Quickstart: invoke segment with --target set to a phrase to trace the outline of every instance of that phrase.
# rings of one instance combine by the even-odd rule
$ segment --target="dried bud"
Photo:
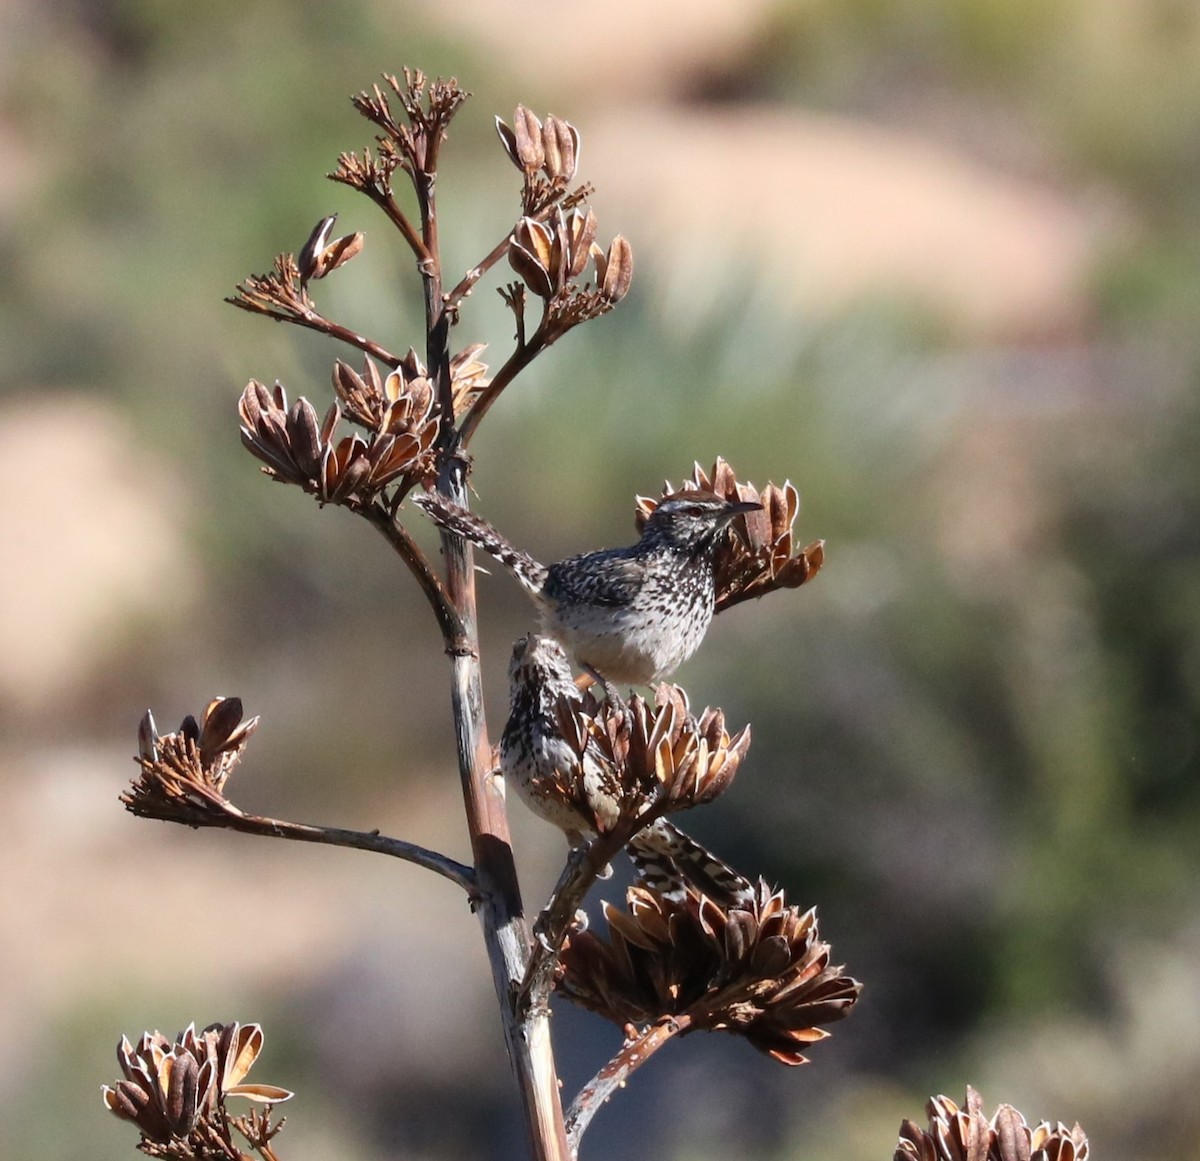
[[[508,154],[518,168],[528,174],[538,171],[544,164],[545,156],[542,140],[542,124],[534,114],[522,105],[518,105],[514,115],[514,129],[510,128],[497,117],[496,122],[497,130]]]
[[[196,1151],[164,1153],[142,1147],[153,1155],[188,1156],[239,1156],[228,1133],[234,1122],[225,1114],[224,1101],[232,1095],[271,1105],[290,1099],[294,1093],[276,1086],[241,1082],[261,1051],[264,1036],[258,1024],[242,1026],[235,1022],[228,1025],[213,1024],[197,1034],[192,1024],[172,1042],[158,1032],[144,1033],[136,1047],[123,1036],[116,1053],[125,1079],[101,1087],[104,1104],[114,1115],[137,1124],[144,1145],[186,1141]],[[217,1151],[227,1145],[229,1152]]]
[[[134,814],[198,825],[219,825],[220,817],[235,809],[224,798],[224,787],[260,720],[256,717],[242,723],[242,705],[238,698],[216,698],[207,705],[200,724],[192,716],[186,717],[177,732],[160,737],[148,709],[137,731],[139,775],[121,796],[122,803]]]
[[[980,1093],[968,1086],[966,1106],[961,1110],[949,1097],[937,1096],[927,1102],[928,1130],[924,1130],[913,1120],[902,1122],[893,1161],[1000,1161],[1086,1161],[1089,1151],[1087,1137],[1078,1123],[1069,1129],[1065,1124],[1043,1121],[1031,1130],[1022,1114],[1010,1105],[1001,1104],[990,1120],[983,1115]]]
[[[739,482],[729,464],[719,457],[709,475],[696,463],[692,478],[677,489],[668,480],[659,499],[637,497],[635,517],[639,531],[660,500],[682,493],[701,491],[713,493],[727,500],[757,502],[762,508],[739,516],[732,526],[735,535],[726,537],[719,548],[714,563],[717,612],[777,589],[800,587],[817,573],[824,561],[824,541],[815,541],[797,550],[794,545],[792,528],[800,507],[799,494],[789,481],[780,487],[770,483],[760,493],[752,484]]]
[[[559,289],[555,279],[554,238],[548,226],[532,218],[526,217],[519,220],[514,230],[508,252],[510,265],[535,295],[547,300]]]
[[[298,255],[296,262],[302,284],[322,278],[357,255],[363,249],[364,235],[359,232],[337,238],[330,242],[329,237],[338,216],[334,214],[321,220],[315,227]]]
[[[577,129],[567,122],[551,114],[542,127],[542,140],[544,151],[544,171],[551,182],[560,182],[564,187],[572,181],[577,170],[581,148],[580,138]]]
[[[862,985],[829,964],[830,947],[819,939],[815,913],[788,906],[781,892],[771,892],[761,881],[753,895],[720,904],[689,884],[666,895],[645,886],[628,890],[626,910],[606,903],[607,940],[593,931],[571,933],[562,953],[557,988],[562,995],[621,1025],[650,1023],[669,1018],[679,1026],[680,1034],[700,1030],[721,1030],[744,1036],[753,1046],[788,1065],[802,1064],[808,1046],[829,1036],[820,1026],[843,1018],[856,1001]]]
[[[618,235],[613,239],[606,256],[597,246],[592,248],[597,280],[601,297],[608,304],[613,306],[626,296],[631,284],[633,273],[633,259],[631,246],[622,236]]]

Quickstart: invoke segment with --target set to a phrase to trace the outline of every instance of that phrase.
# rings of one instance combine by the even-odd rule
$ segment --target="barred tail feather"
[[[701,844],[664,819],[659,819],[631,840],[626,850],[634,864],[640,882],[667,897],[681,897],[689,886],[726,906],[755,897],[755,889],[752,883]]]
[[[413,496],[413,503],[425,512],[436,525],[462,537],[489,554],[510,570],[522,585],[533,595],[539,594],[546,579],[547,569],[528,554],[516,548],[489,523],[468,510],[452,502],[436,491]]]

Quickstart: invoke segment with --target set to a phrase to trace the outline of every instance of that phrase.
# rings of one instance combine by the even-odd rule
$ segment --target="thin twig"
[[[511,244],[512,236],[511,231],[474,267],[467,272],[456,286],[445,295],[445,302],[447,309],[452,310],[460,304],[487,271],[506,255]]]
[[[391,190],[379,190],[372,186],[362,190],[380,208],[401,234],[417,260],[418,268],[422,267],[430,261],[430,252],[416,229],[395,198]]]
[[[428,559],[420,547],[404,527],[397,523],[385,505],[374,503],[367,507],[357,509],[388,541],[407,566],[427,598],[436,618],[448,650],[465,647],[466,634],[463,619],[455,608],[446,587],[431,567]]]
[[[370,851],[395,857],[432,870],[456,883],[474,897],[476,890],[476,877],[472,869],[446,856],[413,843],[385,836],[376,831],[362,832],[340,828],[315,826],[244,813],[228,804],[220,816],[224,820],[220,825],[240,832]]]
[[[480,423],[505,388],[550,343],[544,320],[527,342],[520,344],[501,367],[488,385],[473,402],[465,414],[459,426],[459,447],[465,450]]]
[[[224,301],[253,313],[259,314],[277,321],[291,323],[316,331],[360,350],[392,368],[399,365],[400,359],[376,342],[324,317],[315,311],[298,312],[290,310],[276,310],[254,305],[247,305],[239,299],[231,297]]]
[[[631,839],[666,813],[667,802],[663,801],[651,807],[636,818],[612,831],[593,839],[585,849],[573,852],[536,924],[536,939],[519,993],[519,1002],[522,1007],[537,1010],[547,1005],[560,952],[580,907],[592,886],[608,864],[622,851]]]
[[[579,1143],[591,1120],[617,1089],[624,1086],[629,1076],[670,1039],[687,1030],[688,1016],[682,1015],[678,1017],[664,1017],[625,1043],[622,1048],[576,1096],[565,1116],[568,1141],[574,1154],[578,1153]]]

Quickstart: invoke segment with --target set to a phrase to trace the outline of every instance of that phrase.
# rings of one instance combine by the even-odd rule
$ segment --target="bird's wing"
[[[545,587],[546,594],[553,600],[562,597],[603,606],[619,606],[627,603],[640,586],[644,571],[644,565],[631,557],[614,553],[597,553],[573,557],[550,566]]]

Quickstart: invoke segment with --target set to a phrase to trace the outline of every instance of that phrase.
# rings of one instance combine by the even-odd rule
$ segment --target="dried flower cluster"
[[[795,588],[809,581],[824,562],[824,542],[819,539],[797,550],[793,538],[793,525],[799,511],[799,494],[787,480],[782,487],[770,483],[760,492],[750,483],[739,482],[729,464],[719,457],[708,474],[696,463],[692,476],[678,488],[667,481],[659,498],[637,497],[635,517],[639,531],[660,501],[676,495],[700,492],[718,495],[725,500],[758,502],[762,509],[741,515],[734,525],[740,535],[725,538],[715,560],[716,613],[780,588]]]
[[[388,94],[376,83],[369,94],[364,91],[352,99],[355,108],[384,131],[378,140],[381,155],[410,174],[428,171],[436,167],[436,152],[455,113],[469,95],[453,77],[429,82],[422,70],[403,69],[403,84],[395,75],[384,74],[382,79],[399,101],[404,113],[404,120],[398,120],[392,111]]]
[[[1086,1135],[1077,1123],[1069,1129],[1065,1124],[1043,1121],[1031,1130],[1022,1114],[1010,1105],[1002,1103],[990,1119],[983,1114],[981,1097],[977,1091],[968,1086],[965,1109],[961,1109],[946,1096],[933,1097],[927,1104],[928,1130],[909,1120],[903,1121],[893,1161],[1085,1161],[1090,1152]]]
[[[231,1130],[237,1129],[256,1150],[263,1151],[282,1125],[269,1126],[270,1106],[292,1098],[291,1091],[276,1086],[242,1082],[263,1048],[263,1032],[259,1024],[212,1024],[198,1034],[192,1024],[172,1041],[158,1032],[144,1034],[135,1047],[123,1036],[116,1053],[124,1079],[102,1087],[103,1102],[115,1116],[135,1123],[141,1134],[140,1150],[151,1156],[201,1160],[245,1157],[233,1142]],[[262,1116],[230,1118],[225,1107],[226,1097],[241,1097],[269,1106]]]
[[[241,309],[283,320],[302,322],[315,313],[316,307],[307,290],[307,278],[302,275],[301,268],[295,256],[289,253],[276,256],[271,273],[260,275],[249,275],[236,288],[236,294],[225,301]]]
[[[499,116],[495,120],[497,132],[509,158],[523,174],[522,210],[526,216],[535,216],[565,196],[576,174],[581,150],[580,134],[573,125],[551,114],[544,123],[523,105],[517,105],[511,129]]]
[[[296,484],[325,502],[361,506],[393,483],[400,497],[433,471],[433,447],[438,430],[432,386],[422,373],[410,377],[399,367],[383,378],[368,358],[362,377],[340,362],[334,367],[334,385],[354,422],[373,428],[366,439],[355,433],[336,439],[342,416],[341,405],[335,400],[320,420],[314,407],[302,397],[289,407],[285,390],[278,382],[272,389],[253,379],[244,390],[239,405],[243,445],[267,465],[265,471],[279,481]]]
[[[415,247],[420,245],[417,235],[411,231],[392,195],[391,184],[393,175],[398,168],[414,177],[436,170],[438,151],[454,114],[468,96],[455,79],[429,81],[421,71],[404,69],[402,83],[395,75],[383,74],[383,82],[399,100],[404,116],[398,120],[392,109],[388,93],[377,84],[351,99],[355,109],[383,131],[376,139],[377,153],[365,148],[361,154],[342,153],[330,178],[360,191],[379,204]]]
[[[607,939],[590,930],[570,934],[561,955],[557,986],[559,993],[623,1026],[672,1020],[682,1033],[700,1030],[724,1031],[743,1036],[757,1048],[789,1066],[806,1062],[803,1051],[829,1035],[820,1026],[843,1018],[857,1000],[861,985],[829,964],[830,947],[819,939],[815,910],[801,912],[761,882],[753,895],[719,903],[694,888],[663,894],[639,885],[627,891],[627,910],[604,904]]]
[[[373,432],[393,432],[405,425],[412,426],[418,414],[425,415],[436,403],[434,390],[426,368],[417,353],[411,349],[385,377],[374,362],[366,357],[361,375],[341,360],[336,360],[332,376],[333,388],[344,409],[347,419]],[[477,343],[468,346],[451,357],[449,366],[455,415],[465,409],[488,385],[487,365],[478,359],[487,344]],[[423,442],[436,436],[437,422],[426,418],[421,422],[432,427],[432,431],[422,431]]]
[[[595,241],[597,222],[592,210],[573,209],[567,212],[558,206],[545,222],[529,217],[520,218],[513,232],[509,253],[509,263],[535,296],[546,300],[548,310],[564,313],[569,309],[579,315],[578,321],[604,313],[627,295],[633,274],[632,251],[624,237],[616,236],[606,253]],[[589,261],[595,264],[596,290],[578,289],[577,282],[587,268]]]
[[[150,710],[144,715],[138,733],[140,774],[120,797],[124,806],[136,815],[180,822],[193,826],[222,825],[224,816],[234,809],[224,797],[224,787],[260,720],[256,717],[242,723],[242,704],[239,698],[216,698],[207,705],[200,724],[189,714],[175,733],[159,736]]]
[[[609,698],[598,700],[590,691],[578,699],[564,699],[557,704],[557,718],[563,739],[579,761],[543,780],[537,791],[583,819],[594,833],[605,834],[621,828],[625,836],[658,815],[710,802],[730,786],[750,743],[749,726],[730,736],[722,710],[708,708],[697,718],[690,712],[686,693],[679,686],[659,685],[653,708],[637,694],[626,703]]]

